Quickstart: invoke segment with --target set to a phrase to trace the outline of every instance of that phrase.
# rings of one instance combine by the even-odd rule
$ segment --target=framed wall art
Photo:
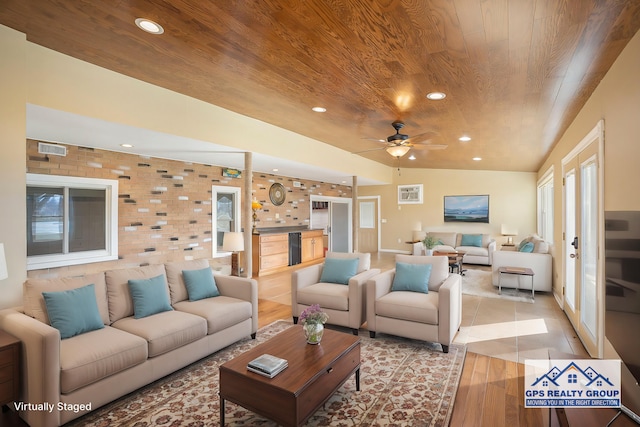
[[[423,184],[415,184],[413,185],[398,185],[398,204],[423,204]]]
[[[466,196],[444,196],[444,222],[468,222],[489,223],[489,195],[470,195]]]

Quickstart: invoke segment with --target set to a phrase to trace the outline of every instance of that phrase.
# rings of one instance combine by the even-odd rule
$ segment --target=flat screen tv
[[[623,363],[621,380],[622,410],[630,417],[640,424],[640,361],[640,277],[640,211],[605,211],[605,336]]]
[[[463,196],[444,196],[444,222],[466,222],[489,223],[489,195],[465,195]]]

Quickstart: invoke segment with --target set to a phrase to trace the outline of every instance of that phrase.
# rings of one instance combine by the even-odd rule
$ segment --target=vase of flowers
[[[324,330],[324,324],[328,319],[328,315],[322,310],[318,304],[313,304],[305,309],[300,315],[299,320],[302,325],[305,336],[308,344],[320,344]]]

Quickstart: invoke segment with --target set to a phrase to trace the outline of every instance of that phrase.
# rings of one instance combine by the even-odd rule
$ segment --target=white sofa
[[[534,247],[533,252],[521,252],[517,250],[520,245],[516,246],[517,251],[496,251],[493,256],[492,273],[492,282],[494,286],[498,287],[500,278],[500,274],[497,270],[501,267],[512,267],[529,268],[534,272],[533,281],[534,291],[552,292],[552,256],[549,252],[549,245],[537,236],[530,236],[523,241],[534,243]],[[516,275],[503,274],[501,286],[509,288],[519,288],[525,290],[531,290],[531,281],[522,279]]]
[[[468,264],[492,265],[493,261],[493,255],[496,250],[496,244],[495,240],[491,238],[489,234],[471,233],[443,232],[427,232],[426,235],[431,236],[441,243],[433,248],[433,252],[440,251],[460,251],[466,253],[463,257],[463,263]],[[463,235],[481,235],[481,246],[473,246],[463,245]],[[425,255],[425,248],[422,242],[413,243],[413,255]]]
[[[214,281],[221,295],[190,302],[183,278],[183,270],[199,270],[209,267],[207,259],[115,270],[81,277],[49,279],[28,279],[24,285],[24,306],[0,311],[0,328],[20,339],[22,344],[21,393],[20,402],[34,405],[53,404],[53,411],[21,409],[18,414],[32,427],[48,427],[59,426],[194,362],[245,337],[255,337],[258,325],[257,282],[251,279],[216,275]],[[99,317],[96,321],[105,323],[102,328],[63,339],[59,330],[51,326],[42,292],[51,292],[82,288],[90,284],[94,286]],[[141,318],[134,317],[134,306],[128,284],[129,279],[150,279],[163,275],[166,291],[173,309]],[[65,407],[81,410],[66,410]]]

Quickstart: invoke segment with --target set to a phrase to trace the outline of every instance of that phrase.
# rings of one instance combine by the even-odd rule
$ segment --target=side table
[[[535,294],[534,283],[533,279],[534,273],[531,268],[512,267],[508,267],[499,267],[498,271],[499,273],[499,294],[501,294],[502,282],[502,276],[505,274],[520,276],[531,276],[531,287],[532,287],[531,291],[532,299],[535,299]],[[519,289],[519,276],[518,278],[518,291]]]
[[[0,330],[0,406],[4,407],[6,404],[19,399],[20,385],[20,357],[21,341],[3,330]]]

